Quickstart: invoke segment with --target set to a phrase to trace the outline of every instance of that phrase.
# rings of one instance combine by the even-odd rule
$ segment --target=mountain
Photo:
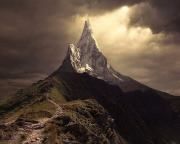
[[[108,63],[106,58],[99,49],[93,36],[92,30],[88,20],[86,21],[82,35],[77,45],[69,45],[66,57],[60,67],[48,77],[35,83],[31,86],[25,89],[18,91],[11,100],[0,106],[0,143],[29,143],[38,144],[45,143],[82,144],[142,144],[176,144],[180,143],[179,132],[180,134],[180,97],[175,97],[170,95],[148,87],[134,80],[115,71]]]
[[[125,91],[132,91],[138,89],[144,90],[147,87],[130,78],[121,74],[114,70],[110,64],[108,62],[106,58],[100,51],[98,47],[95,39],[93,35],[92,28],[91,28],[89,20],[88,19],[85,23],[83,31],[80,39],[77,45],[71,44],[69,45],[67,54],[65,59],[62,65],[58,70],[60,72],[72,72],[83,73],[85,72],[92,76],[102,80],[106,81],[111,84],[118,85],[119,87]]]

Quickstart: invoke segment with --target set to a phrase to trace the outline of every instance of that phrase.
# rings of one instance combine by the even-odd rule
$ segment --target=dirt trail
[[[48,99],[49,102],[53,104],[56,108],[56,112],[61,113],[63,113],[63,110],[57,103],[50,99]]]
[[[46,95],[47,100],[51,103],[56,107],[56,114],[62,114],[63,112],[63,108],[62,110],[61,106],[51,99],[50,98],[48,92]]]
[[[59,105],[55,102],[49,98],[48,93],[46,96],[48,101],[53,104],[56,108],[56,111],[53,117],[44,119],[39,119],[38,121],[40,122],[37,124],[32,124],[28,126],[32,131],[28,136],[26,140],[22,143],[25,144],[41,144],[43,139],[41,138],[43,137],[42,134],[42,129],[47,121],[51,120],[54,116],[58,115],[63,113],[63,110],[60,105]]]

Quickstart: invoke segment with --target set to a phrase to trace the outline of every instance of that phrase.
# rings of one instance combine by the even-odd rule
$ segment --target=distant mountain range
[[[77,45],[70,44],[68,48],[67,54],[62,64],[57,70],[44,80],[41,80],[29,87],[18,91],[13,98],[9,100],[5,103],[0,105],[0,143],[44,144],[180,144],[180,98],[151,88],[140,83],[127,76],[121,74],[114,70],[97,46],[89,21],[87,20],[85,23],[82,35]]]

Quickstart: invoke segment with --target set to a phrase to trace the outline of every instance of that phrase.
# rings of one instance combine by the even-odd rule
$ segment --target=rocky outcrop
[[[38,120],[28,119],[25,115],[20,117],[14,122],[10,124],[6,125],[0,125],[0,140],[3,140],[9,143],[28,144],[87,144],[110,144],[108,143],[117,144],[126,144],[126,143],[116,130],[116,126],[113,118],[109,115],[105,109],[94,100],[86,100],[84,101],[76,101],[61,105],[62,111],[57,110],[55,114],[48,118],[42,118]]]
[[[106,58],[102,53],[99,48],[95,39],[93,35],[92,29],[89,21],[85,21],[85,23],[83,31],[80,39],[77,45],[71,44],[69,45],[68,49],[67,54],[63,62],[63,63],[57,71],[57,72],[61,73],[62,72],[68,72],[85,73],[85,72],[94,77],[107,81],[108,83],[118,85],[122,90],[126,91],[130,91],[138,89],[144,90],[146,87],[132,79],[119,73],[113,69],[111,65],[108,62]]]

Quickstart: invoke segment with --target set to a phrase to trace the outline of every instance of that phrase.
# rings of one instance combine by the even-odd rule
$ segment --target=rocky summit
[[[71,44],[68,47],[67,54],[61,66],[48,77],[33,84],[29,87],[20,90],[10,99],[0,104],[0,144],[179,144],[180,140],[179,136],[180,132],[180,98],[151,88],[140,83],[114,70],[100,50],[93,35],[89,20],[86,20],[81,37],[77,45]]]
[[[92,76],[103,80],[108,82],[108,83],[117,85],[122,89],[125,91],[130,91],[138,89],[142,89],[140,90],[146,89],[146,87],[132,79],[115,71],[112,67],[108,62],[106,58],[99,49],[96,41],[93,35],[93,33],[89,20],[87,20],[86,22],[85,20],[84,28],[80,39],[77,45],[71,44],[69,45],[67,54],[65,59],[62,65],[59,69],[58,71],[63,72],[72,72],[83,73],[85,72]]]

